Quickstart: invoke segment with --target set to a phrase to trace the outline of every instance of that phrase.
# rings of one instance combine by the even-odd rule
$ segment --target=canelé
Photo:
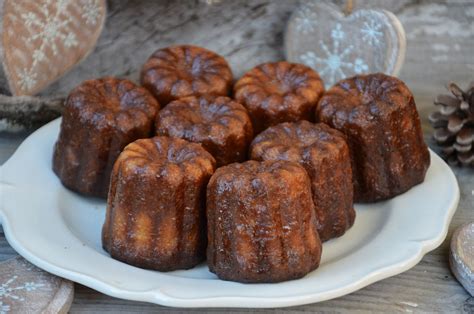
[[[57,174],[63,185],[72,190],[87,196],[106,197],[109,188],[110,176],[114,162],[124,147],[137,139],[153,136],[153,124],[160,105],[147,90],[126,79],[108,77],[99,79],[85,81],[73,90],[66,99],[59,136],[54,148],[53,159],[53,170]]]
[[[206,229],[205,206],[206,186],[215,168],[215,159],[198,144],[188,142],[182,139],[165,137],[153,137],[155,138],[137,140],[126,147],[114,165],[107,205],[106,218],[102,232],[102,243],[104,248],[113,258],[135,266],[162,271],[191,268],[205,259],[206,241]]]
[[[307,121],[301,121],[290,123],[283,123],[269,128],[262,132],[253,140],[250,151],[250,157],[255,160],[286,160],[296,162],[305,168],[309,175],[311,182],[312,193],[318,222],[318,231],[322,242],[342,235],[354,224],[355,214],[353,203],[353,194],[351,161],[348,147],[343,134],[322,123],[314,124]]]
[[[365,75],[359,75],[340,81],[327,91],[319,102],[316,113],[317,119],[344,133],[347,139],[352,159],[355,202],[373,202],[390,198],[402,193],[423,181],[430,162],[430,156],[427,146],[424,141],[420,121],[412,93],[404,83],[397,78],[380,73]]]
[[[285,161],[248,161],[243,163],[234,163],[217,169],[211,178],[207,188],[207,208],[208,238],[207,259],[210,270],[222,279],[243,282],[277,282],[299,278],[318,267],[322,248],[317,229],[316,219],[309,178],[305,170],[296,163]]]

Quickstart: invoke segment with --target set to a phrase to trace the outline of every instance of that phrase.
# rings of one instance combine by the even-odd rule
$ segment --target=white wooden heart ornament
[[[324,80],[326,87],[330,87],[339,80],[356,74],[365,73],[381,72],[391,75],[397,75],[402,65],[405,56],[406,40],[403,27],[395,15],[385,10],[373,10],[363,9],[355,11],[346,16],[339,7],[325,2],[315,1],[307,1],[295,10],[288,23],[285,35],[285,49],[287,61],[305,64],[316,70]]]
[[[87,55],[94,47],[103,27],[106,14],[106,4],[104,0],[5,0],[3,10],[3,35],[1,40],[3,51],[3,66],[12,95],[33,95],[41,90],[64,74]]]

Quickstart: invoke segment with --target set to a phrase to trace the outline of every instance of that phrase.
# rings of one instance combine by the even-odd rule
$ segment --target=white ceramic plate
[[[157,303],[170,306],[189,307],[282,307],[317,302],[348,294],[374,282],[400,273],[412,267],[429,251],[437,247],[445,239],[450,221],[456,209],[459,198],[459,189],[455,177],[448,166],[435,154],[431,153],[432,163],[424,183],[389,201],[368,205],[358,205],[355,225],[342,237],[324,244],[321,267],[301,279],[275,284],[244,284],[222,281],[208,271],[207,266],[203,264],[191,270],[163,273],[136,268],[112,259],[101,248],[100,233],[105,211],[105,201],[86,198],[64,189],[50,168],[53,145],[58,135],[60,120],[56,120],[42,128],[29,137],[0,169],[0,191],[2,196],[0,216],[7,239],[14,249],[32,263],[52,273],[72,280],[114,297]]]

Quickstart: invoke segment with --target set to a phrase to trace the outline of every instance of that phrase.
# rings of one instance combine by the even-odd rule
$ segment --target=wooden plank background
[[[192,43],[217,51],[228,59],[237,77],[256,64],[271,60],[280,60],[284,58],[282,47],[284,30],[287,19],[299,1],[283,0],[276,1],[212,0],[215,4],[209,5],[203,0],[163,1],[142,0],[128,1],[113,0],[108,2],[108,20],[94,52],[80,65],[42,93],[46,95],[65,95],[73,87],[84,80],[106,75],[126,77],[137,80],[140,66],[155,49],[177,43]],[[407,35],[407,53],[405,63],[400,76],[413,91],[422,120],[426,137],[431,146],[430,135],[431,129],[427,123],[427,116],[433,109],[432,100],[437,94],[445,91],[444,87],[448,81],[454,81],[465,87],[474,77],[474,0],[433,1],[423,0],[356,0],[354,9],[363,8],[382,8],[390,10],[398,16],[405,27]],[[227,309],[228,313],[255,312],[341,312],[349,310],[365,311],[416,312],[461,312],[474,313],[474,298],[470,297],[452,276],[448,266],[448,240],[435,250],[426,255],[416,267],[404,273],[374,284],[350,295],[321,303],[277,310]],[[222,312],[222,309],[200,309],[190,310],[166,308],[154,305],[112,298],[76,284],[76,296],[71,313],[114,312]],[[449,239],[454,229],[465,221],[474,220],[474,169],[454,169],[461,188],[461,201],[449,230]],[[0,165],[8,158],[27,134],[23,133],[14,135],[0,135]],[[17,255],[6,242],[4,235],[0,232],[0,261]],[[338,0],[337,4],[343,7],[344,1]]]

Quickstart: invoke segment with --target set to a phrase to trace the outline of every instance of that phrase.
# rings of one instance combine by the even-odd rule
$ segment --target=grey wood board
[[[210,6],[201,1],[116,1],[108,1],[109,13],[104,32],[99,40],[97,48],[86,60],[60,80],[44,91],[43,95],[64,94],[83,80],[105,75],[116,75],[137,80],[141,65],[155,49],[176,43],[193,43],[216,50],[228,59],[237,77],[252,66],[265,61],[283,59],[283,30],[287,19],[299,2],[290,0],[270,1],[224,1]],[[449,269],[448,260],[449,240],[454,229],[466,221],[474,219],[474,169],[454,169],[461,188],[460,204],[451,224],[447,240],[436,250],[426,255],[418,265],[406,272],[371,285],[357,292],[337,299],[315,304],[277,310],[233,309],[172,309],[149,304],[116,299],[76,284],[76,297],[71,309],[72,313],[118,312],[225,312],[230,313],[257,312],[275,312],[279,313],[316,312],[379,311],[398,312],[474,312],[474,301],[454,278]],[[423,128],[429,141],[431,129],[426,117],[433,108],[432,102],[437,93],[444,92],[444,86],[450,79],[464,86],[473,79],[474,61],[472,54],[474,50],[474,1],[357,0],[354,8],[384,8],[394,11],[404,24],[407,34],[407,54],[401,77],[413,91],[423,123]],[[0,164],[8,159],[26,134],[0,137]],[[0,233],[0,260],[16,255]],[[344,1],[335,1],[342,7]]]

